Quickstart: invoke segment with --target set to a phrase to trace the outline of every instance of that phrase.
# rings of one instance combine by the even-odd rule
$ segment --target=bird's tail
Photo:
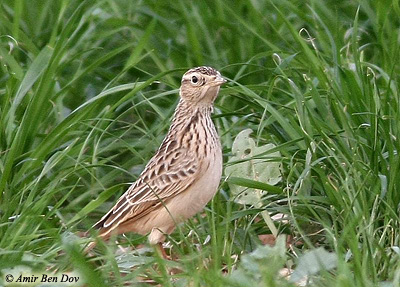
[[[108,240],[110,236],[111,232],[114,228],[111,226],[107,228],[104,227],[104,224],[107,220],[112,210],[105,215],[99,221],[92,226],[92,229],[97,229],[99,232],[98,236],[103,240]],[[92,241],[85,247],[84,252],[86,254],[92,250],[97,244],[96,241]],[[85,232],[85,237],[89,237],[90,235],[89,231]]]

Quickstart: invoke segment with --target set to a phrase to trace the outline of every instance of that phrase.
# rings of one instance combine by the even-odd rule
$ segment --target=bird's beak
[[[223,76],[217,75],[213,81],[213,85],[219,86],[227,82],[227,80],[222,77]]]

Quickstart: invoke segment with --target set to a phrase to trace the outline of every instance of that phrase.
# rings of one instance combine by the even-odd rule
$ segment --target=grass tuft
[[[400,139],[399,39],[398,34],[400,9],[398,1],[232,1],[180,1],[175,5],[162,1],[7,1],[0,2],[0,284],[4,284],[6,272],[77,272],[88,286],[122,286],[150,281],[161,286],[291,286],[301,282],[309,286],[399,286],[399,215],[400,193],[398,184]],[[182,73],[195,65],[209,65],[218,69],[230,81],[222,89],[215,108],[214,119],[222,140],[225,166],[232,157],[232,143],[241,130],[250,129],[258,147],[273,143],[274,149],[256,156],[257,161],[277,161],[282,164],[282,181],[275,185],[242,177],[224,177],[218,193],[203,213],[183,224],[168,239],[169,253],[179,259],[173,262],[165,262],[147,245],[145,237],[131,234],[118,238],[120,244],[100,244],[91,258],[81,252],[87,240],[76,235],[89,229],[138,176],[166,134],[178,98],[177,91]],[[255,206],[236,204],[228,183],[264,191],[261,203]],[[264,212],[269,213],[281,236],[274,247],[262,246],[272,233],[261,217]],[[327,265],[317,263],[321,254],[333,259]],[[294,271],[290,281],[282,273]],[[279,152],[279,157],[271,158],[271,152]],[[129,250],[120,254],[119,245]],[[306,261],[314,268],[306,269]],[[179,268],[180,273],[170,275]]]

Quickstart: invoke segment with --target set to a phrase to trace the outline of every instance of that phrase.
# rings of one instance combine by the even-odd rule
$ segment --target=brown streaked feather
[[[167,145],[162,144],[159,150],[156,154],[150,161],[138,179],[120,198],[113,208],[98,222],[93,227],[102,229],[100,234],[108,234],[114,229],[125,222],[139,219],[156,209],[171,197],[187,189],[193,182],[199,169],[198,159],[188,150],[181,148],[171,151]],[[163,157],[163,160],[157,160]]]

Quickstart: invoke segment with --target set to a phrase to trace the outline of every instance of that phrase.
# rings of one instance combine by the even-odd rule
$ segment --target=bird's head
[[[180,95],[183,100],[189,101],[195,104],[203,104],[208,105],[213,103],[217,96],[219,91],[220,86],[226,82],[219,72],[213,68],[209,67],[202,66],[188,70],[183,76],[180,89]]]

